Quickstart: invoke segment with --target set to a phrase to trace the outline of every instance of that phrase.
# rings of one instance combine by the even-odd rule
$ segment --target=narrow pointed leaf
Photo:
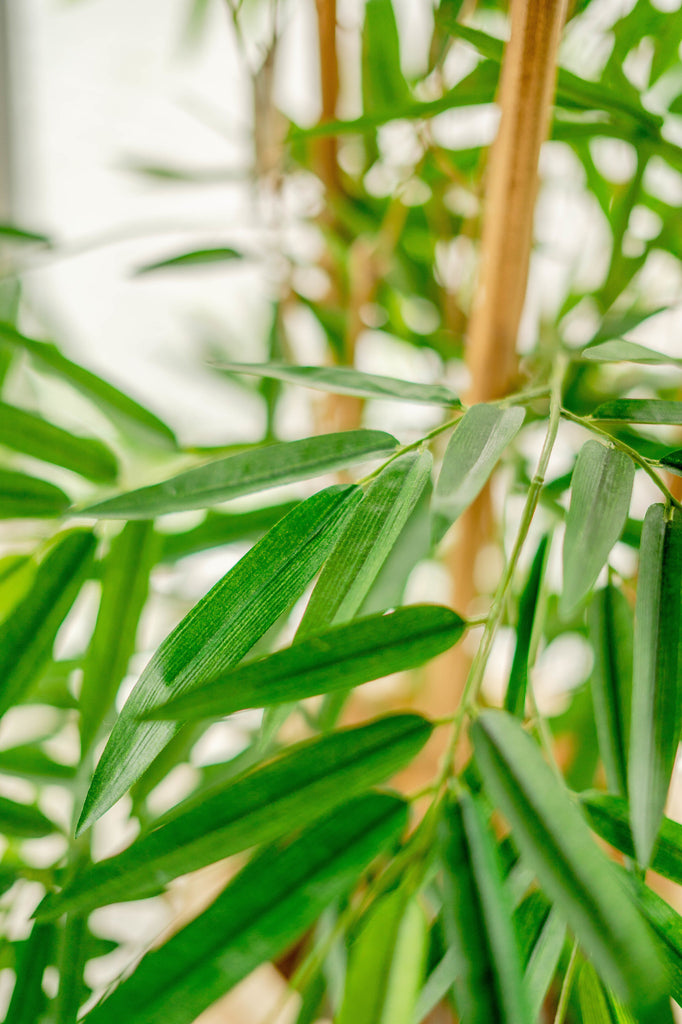
[[[555,904],[585,951],[593,958],[596,966],[616,991],[624,996],[647,1024],[670,1021],[666,979],[652,935],[637,906],[630,900],[614,866],[596,845],[581,814],[542,757],[540,750],[515,719],[501,711],[484,711],[472,726],[475,754],[484,782],[512,827],[512,835],[526,861],[533,868],[545,893]]]
[[[113,540],[108,554],[103,564],[101,577],[102,593],[96,623],[85,658],[79,704],[81,715],[81,743],[83,751],[88,749],[113,702],[134,650],[138,621],[147,597],[150,571],[155,560],[157,541],[152,524],[146,521],[128,523]]]
[[[525,968],[524,978],[531,1010],[531,1016],[534,1021],[538,1019],[551,984],[557,970],[565,942],[567,930],[564,920],[556,910],[551,909],[543,923]]]
[[[230,247],[217,247],[188,251],[140,266],[136,271],[137,275],[147,274],[159,270],[191,268],[208,264],[230,262],[243,259],[245,255]]]
[[[682,402],[647,399],[618,399],[603,403],[596,408],[592,415],[593,419],[605,421],[621,421],[644,424],[682,424]]]
[[[134,688],[117,721],[93,777],[79,823],[79,830],[88,826],[117,801],[143,773],[178,730],[173,722],[142,722],[139,717],[152,706],[181,693],[237,663],[287,608],[294,602],[325,560],[361,492],[356,487],[331,487],[302,502],[255,545],[185,617],[160,646]]]
[[[455,1000],[460,1018],[471,1024],[487,1024],[492,1020],[507,1024],[525,1024],[532,1020],[523,981],[521,954],[512,921],[512,909],[506,892],[493,838],[474,798],[465,793],[450,807],[445,854],[445,897],[444,908],[446,936],[456,955]]]
[[[147,893],[152,879],[155,887],[225,857],[258,844],[270,842],[311,823],[342,803],[386,780],[411,761],[431,735],[431,725],[416,714],[385,717],[358,728],[348,728],[298,744],[266,764],[257,766],[239,777],[188,798],[154,824],[153,830],[137,840],[123,852],[83,870],[62,893],[48,896],[39,909],[40,918],[59,916],[63,911],[85,913],[98,906],[139,898]]]
[[[574,612],[593,586],[613,547],[622,532],[628,514],[635,469],[634,464],[627,454],[594,441],[589,441],[581,448],[572,476],[570,504],[566,520],[566,529],[563,548],[563,589],[560,600],[561,615],[568,617]]]
[[[541,540],[535,555],[527,581],[520,598],[515,650],[504,704],[505,709],[520,718],[524,716],[528,678],[530,667],[529,661],[536,618],[536,608],[545,571],[548,552],[549,537],[545,535]]]
[[[332,624],[347,621],[357,613],[411,513],[430,476],[432,458],[429,452],[411,452],[403,455],[386,466],[370,485],[323,570],[312,594],[297,634],[302,637]]]
[[[443,385],[414,382],[366,373],[348,367],[292,366],[274,363],[260,364],[234,363],[220,363],[218,368],[230,372],[274,379],[314,389],[337,394],[344,394],[373,399],[385,399],[450,406],[460,406],[460,402],[456,395]]]
[[[291,841],[271,846],[249,863],[207,910],[158,949],[146,955],[131,976],[125,980],[111,996],[87,1015],[88,1024],[149,1024],[191,1024],[202,1011],[263,962],[274,958],[308,929],[328,905],[351,890],[374,858],[401,834],[407,819],[405,802],[389,795],[373,794],[350,802]]]
[[[192,554],[237,541],[257,539],[294,508],[297,502],[293,501],[240,513],[224,513],[213,510],[209,510],[205,518],[198,526],[180,533],[161,533],[159,537],[160,552],[159,562],[173,562]]]
[[[72,781],[76,776],[76,766],[56,761],[51,758],[36,744],[24,744],[0,750],[0,774],[22,777],[37,783],[62,783]]]
[[[290,647],[258,660],[247,662],[230,671],[222,672],[207,684],[194,687],[191,692],[147,711],[147,717],[186,720],[219,717],[247,708],[268,706],[353,687],[388,674],[416,667],[453,646],[465,631],[465,621],[445,606],[407,606],[392,612],[355,620],[297,641]]]
[[[618,850],[632,859],[635,855],[634,845],[629,821],[627,801],[615,795],[592,791],[588,791],[580,794],[581,803],[587,814],[590,825],[597,834]],[[658,873],[682,885],[682,825],[664,816],[651,861],[651,868]]]
[[[671,473],[678,475],[682,475],[682,449],[677,449],[662,456],[658,463]]]
[[[14,801],[4,797],[0,797],[0,834],[24,838],[41,838],[56,832],[56,825],[35,806]]]
[[[22,946],[15,966],[16,982],[3,1024],[33,1024],[41,1019],[47,1002],[47,998],[42,986],[45,969],[51,962],[56,943],[55,927],[51,924],[35,924],[28,939]]]
[[[633,660],[632,711],[628,768],[628,787],[632,831],[638,860],[642,868],[648,865],[662,818],[679,738],[681,665],[680,661],[682,564],[682,514],[677,509],[668,513],[662,504],[654,504],[648,509],[643,526],[635,616]]]
[[[91,400],[106,414],[116,421],[123,420],[127,425],[141,428],[166,446],[176,447],[177,442],[171,429],[155,415],[115,387],[95,374],[65,357],[54,344],[39,341],[19,333],[10,323],[0,323],[0,343],[12,349],[18,348],[28,352],[38,363],[41,369],[66,381]]]
[[[668,976],[668,988],[670,995],[678,1004],[682,1004],[682,917],[660,896],[629,872],[623,872],[624,882],[629,886],[658,938]]]
[[[363,461],[390,454],[398,443],[392,436],[379,431],[358,430],[341,433],[316,436],[297,441],[277,443],[217,460],[184,472],[163,482],[111,498],[82,510],[82,514],[105,518],[148,519],[161,514],[205,507],[243,495],[324,474]]]
[[[400,108],[411,100],[410,93],[402,73],[400,61],[400,44],[395,16],[391,0],[367,0],[362,35],[362,79],[363,109],[366,114],[382,113]]]
[[[95,538],[88,530],[76,530],[63,535],[41,562],[30,590],[0,625],[0,715],[23,697],[50,655],[57,632],[72,605],[91,566],[95,545]]]
[[[113,454],[101,441],[72,434],[34,414],[0,401],[0,444],[43,461],[66,468],[88,479],[98,482],[108,482],[116,479],[118,469],[117,462]]]
[[[587,962],[582,966],[578,982],[578,992],[583,1024],[614,1024],[609,1009],[608,1000],[604,989],[594,968],[591,963]]]
[[[627,791],[627,758],[630,724],[633,655],[632,650],[633,616],[625,596],[610,583],[594,595],[588,609],[588,627],[594,653],[594,662],[591,680],[592,698],[600,752],[610,790],[624,797]]]
[[[618,339],[606,341],[595,345],[591,345],[581,352],[581,358],[588,360],[600,362],[630,362],[642,364],[661,365],[679,364],[680,360],[673,357],[627,340]]]
[[[440,540],[452,524],[475,499],[487,481],[504,450],[520,429],[526,412],[520,407],[502,409],[492,405],[480,404],[470,408],[457,426],[444,455],[442,467],[435,488],[433,502],[433,540]]]
[[[0,469],[0,519],[57,517],[63,514],[70,504],[69,498],[59,487],[44,480],[15,471]]]

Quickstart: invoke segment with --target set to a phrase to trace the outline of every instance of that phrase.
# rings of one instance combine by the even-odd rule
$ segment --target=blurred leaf
[[[583,1024],[615,1024],[609,1010],[607,998],[596,971],[591,963],[585,962],[581,969],[578,981],[578,992]]]
[[[147,436],[151,434],[157,442],[161,441],[166,446],[177,447],[177,442],[171,429],[151,412],[109,383],[65,357],[54,344],[39,341],[18,333],[10,323],[0,323],[0,345],[4,344],[13,349],[18,348],[29,353],[38,363],[41,369],[65,380],[97,405],[99,409],[115,422],[123,420],[128,427],[142,428]]]
[[[184,532],[159,534],[160,562],[173,562],[198,552],[239,541],[257,539],[294,508],[298,502],[292,501],[240,513],[224,513],[209,509],[204,519],[198,526]]]
[[[566,528],[563,547],[563,587],[559,604],[560,614],[567,618],[575,612],[593,586],[614,545],[622,533],[628,514],[635,470],[634,462],[627,454],[596,441],[587,441],[581,449],[573,471],[570,504],[566,519]]]
[[[188,470],[160,483],[113,497],[82,510],[80,514],[105,518],[148,519],[161,514],[200,508],[240,496],[327,473],[360,462],[391,454],[399,444],[392,436],[381,431],[358,430],[316,436],[295,441],[279,443],[253,449]]]
[[[357,487],[331,487],[302,502],[255,545],[184,618],[158,648],[126,702],[95,771],[80,818],[79,831],[87,827],[119,799],[140,776],[179,729],[173,722],[142,722],[139,717],[151,707],[180,694],[236,664],[301,593],[327,556],[361,494]]]
[[[448,444],[434,492],[433,505],[433,540],[440,540],[458,517],[476,498],[487,481],[504,450],[520,429],[526,412],[520,407],[500,408],[494,405],[480,404],[471,407],[458,424]]]
[[[682,361],[664,353],[657,352],[639,344],[625,340],[612,340],[589,346],[581,351],[581,358],[601,362],[630,362],[655,365],[668,365],[673,364],[682,365]]]
[[[146,955],[132,975],[123,981],[111,996],[87,1015],[88,1024],[120,1024],[122,1017],[129,1024],[191,1024],[198,1014],[259,965],[291,946],[330,903],[349,892],[374,858],[400,835],[407,821],[406,804],[393,796],[373,794],[352,801],[302,833],[297,839],[270,847],[253,859],[203,913],[159,948]]]
[[[185,252],[143,265],[136,269],[135,274],[141,275],[161,270],[201,266],[218,262],[229,262],[244,259],[244,254],[232,248],[226,247],[219,248],[209,248]]]
[[[669,995],[679,1004],[682,999],[682,917],[662,898],[630,873],[623,872],[623,880],[627,883],[659,940],[663,958],[668,974]]]
[[[40,564],[31,588],[0,625],[0,714],[4,713],[23,696],[50,655],[56,634],[71,607],[90,568],[95,546],[95,537],[88,530],[77,530],[62,534]]]
[[[621,992],[640,1016],[641,1024],[656,1024],[671,1020],[665,977],[656,948],[646,924],[606,856],[597,847],[582,816],[542,756],[540,750],[516,719],[501,711],[483,711],[475,721],[471,729],[476,759],[485,783],[511,825],[513,838],[545,891],[594,962],[616,991]]]
[[[631,713],[633,616],[627,601],[623,594],[610,583],[606,587],[596,592],[588,608],[588,625],[594,656],[591,686],[595,720],[600,750],[609,788],[618,795],[625,796],[627,791],[627,758]]]
[[[644,523],[640,553],[633,649],[632,711],[628,767],[628,787],[632,829],[638,861],[642,867],[648,866],[662,817],[678,744],[680,719],[680,666],[682,562],[682,513],[675,509],[668,510],[660,503],[648,508]]]
[[[512,921],[512,910],[503,881],[494,841],[476,801],[470,794],[462,793],[449,809],[445,867],[445,889],[444,908],[446,936],[456,955],[455,1000],[460,1018],[470,1024],[488,1024],[491,1020],[512,1024],[529,1024],[532,1020],[523,981],[521,956]]]
[[[443,385],[407,381],[362,372],[349,367],[290,366],[274,364],[220,363],[219,368],[228,372],[275,379],[327,392],[377,399],[401,400],[411,402],[452,406],[461,406],[460,402],[456,395]]]
[[[72,434],[32,413],[0,402],[0,444],[46,462],[66,468],[88,479],[98,482],[109,482],[116,479],[118,468],[115,456],[101,441]]]
[[[365,114],[392,112],[409,104],[411,96],[401,70],[400,55],[400,45],[396,21],[391,0],[366,0],[364,11],[364,22],[362,34],[362,81],[363,109]]]
[[[514,915],[516,929],[523,951],[523,959],[525,964],[524,979],[531,1011],[531,1017],[535,1022],[539,1016],[553,978],[557,969],[566,938],[566,924],[560,915],[539,891],[534,890],[517,909]]]
[[[119,534],[112,540],[109,552],[102,565],[101,585],[102,589],[97,619],[83,664],[83,676],[79,700],[82,754],[88,750],[113,702],[134,650],[138,623],[148,595],[149,575],[155,560],[157,541],[152,522],[128,522]]]
[[[0,796],[0,833],[23,838],[41,838],[56,832],[56,825],[40,811],[36,806],[17,802],[4,797]]]
[[[51,759],[37,744],[24,744],[0,750],[0,774],[20,776],[39,783],[51,783],[68,782],[76,778],[76,765],[62,763]]]
[[[581,803],[587,814],[591,826],[595,832],[622,853],[631,858],[636,856],[629,821],[629,811],[627,801],[618,796],[594,791],[588,791],[580,794]],[[651,866],[654,871],[682,885],[682,825],[664,816],[651,860]]]
[[[520,718],[524,718],[528,678],[530,667],[529,660],[536,617],[537,602],[545,572],[548,553],[549,536],[545,535],[540,541],[525,585],[519,601],[519,610],[516,631],[516,645],[504,702],[505,709]]]
[[[385,466],[369,485],[364,495],[321,573],[304,613],[297,635],[303,637],[330,625],[348,621],[356,614],[415,506],[430,477],[432,458],[428,451],[405,453]]]
[[[0,468],[0,519],[23,518],[49,518],[61,516],[70,505],[70,500],[60,488],[44,480],[18,472]]]
[[[12,242],[31,244],[39,243],[48,247],[52,244],[49,236],[41,233],[30,231],[12,224],[6,223],[0,223],[0,241],[5,240]]]
[[[15,968],[16,980],[4,1024],[34,1024],[41,1020],[47,1001],[42,985],[44,971],[51,961],[55,945],[55,929],[53,924],[34,924],[29,939],[21,948],[18,954]]]
[[[416,667],[453,646],[463,634],[466,623],[450,609],[434,605],[416,605],[334,626],[296,641],[293,645],[261,659],[247,662],[229,671],[222,671],[212,680],[165,704],[145,709],[148,717],[190,719],[224,716],[238,710],[297,700],[340,689],[345,690],[382,676]]]
[[[139,898],[147,894],[152,880],[154,887],[240,851],[281,838],[330,812],[333,808],[385,781],[411,761],[428,739],[432,728],[426,720],[416,715],[394,715],[357,728],[348,728],[289,747],[283,754],[224,784],[219,784],[180,803],[122,853],[82,870],[61,893],[48,895],[37,913],[40,918],[54,918],[65,912],[88,912],[95,907]]]
[[[682,424],[682,402],[657,400],[653,399],[617,399],[600,404],[594,411],[592,417],[596,420],[622,421],[645,424]]]

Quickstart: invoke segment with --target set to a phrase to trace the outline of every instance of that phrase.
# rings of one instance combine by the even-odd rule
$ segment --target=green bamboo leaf
[[[661,457],[658,463],[671,473],[677,475],[682,475],[682,449],[678,449],[667,453]]]
[[[82,514],[106,518],[147,519],[166,513],[201,508],[243,495],[324,474],[360,462],[391,454],[399,444],[392,436],[380,431],[358,430],[347,432],[315,436],[301,440],[267,445],[211,462],[179,474],[163,482],[113,497],[82,510]]]
[[[92,401],[107,415],[116,422],[123,420],[127,426],[139,428],[167,446],[177,447],[175,436],[168,426],[152,413],[111,384],[65,357],[54,344],[39,341],[19,333],[11,324],[0,322],[0,342],[12,350],[19,349],[28,352],[43,370],[65,380]]]
[[[38,783],[67,783],[75,779],[77,770],[75,765],[65,764],[51,759],[37,744],[24,744],[0,750],[0,774],[23,777]]]
[[[614,866],[596,845],[582,815],[543,758],[538,747],[516,719],[501,711],[484,711],[471,727],[476,759],[486,786],[512,827],[512,835],[526,861],[533,868],[540,883],[601,973],[640,1015],[642,1024],[655,1024],[671,1020],[666,983],[658,949],[638,908],[629,897]]]
[[[535,555],[529,575],[519,601],[519,608],[515,650],[504,705],[505,709],[520,718],[524,718],[527,686],[530,664],[531,647],[535,627],[537,604],[545,571],[549,547],[549,536],[545,535],[541,540]]]
[[[609,1011],[608,1001],[605,991],[593,966],[589,962],[582,965],[578,981],[578,992],[583,1024],[615,1024]]]
[[[682,424],[682,402],[650,399],[617,399],[600,404],[591,415],[593,419],[603,421],[622,421],[643,424]]]
[[[401,608],[396,611],[355,620],[296,641],[293,645],[261,659],[247,662],[229,671],[220,672],[214,679],[167,703],[149,708],[146,717],[186,720],[221,717],[238,710],[300,700],[323,693],[345,690],[388,674],[416,667],[453,646],[465,631],[465,621],[446,607],[424,605]]]
[[[459,407],[461,403],[455,394],[443,385],[414,382],[366,373],[348,367],[296,366],[275,363],[259,364],[235,363],[220,363],[217,368],[234,373],[274,379],[322,391],[374,399],[385,399]]]
[[[630,827],[627,801],[618,796],[595,791],[587,791],[580,794],[581,803],[587,814],[591,828],[616,849],[632,859],[635,855],[634,844]],[[682,885],[682,825],[664,816],[652,856],[651,866],[654,871]]]
[[[91,566],[96,539],[88,530],[75,530],[62,535],[41,562],[30,590],[0,625],[0,715],[23,697],[39,671],[50,656],[56,634],[72,605]]]
[[[57,829],[54,823],[48,818],[35,806],[14,801],[0,796],[0,834],[25,838],[40,838],[54,833]]]
[[[430,478],[432,459],[428,451],[406,453],[388,464],[371,483],[323,570],[308,603],[297,636],[302,637],[331,625],[347,621],[357,613]]]
[[[160,646],[134,688],[119,717],[95,771],[78,827],[81,831],[108,809],[144,772],[180,727],[171,722],[142,722],[139,717],[151,707],[180,694],[236,664],[300,594],[323,563],[362,492],[357,487],[331,487],[302,502],[255,545],[185,617]]]
[[[22,946],[18,954],[15,969],[16,981],[4,1024],[36,1024],[42,1017],[47,1001],[42,985],[45,969],[51,962],[56,942],[55,926],[51,924],[34,924],[28,940]]]
[[[559,607],[561,615],[566,618],[572,615],[592,588],[614,545],[622,533],[628,514],[635,469],[634,464],[628,455],[616,449],[607,447],[598,441],[588,441],[581,447],[572,476],[570,504],[566,519],[566,529],[563,548],[563,590],[560,597]]]
[[[627,757],[630,723],[633,655],[632,648],[633,616],[625,596],[610,583],[606,587],[596,592],[588,608],[588,627],[594,653],[594,662],[591,680],[591,690],[600,752],[610,790],[622,796],[627,793]]]
[[[416,715],[399,715],[382,718],[361,727],[345,729],[292,746],[277,758],[186,799],[153,825],[153,829],[121,853],[82,870],[62,893],[49,895],[37,912],[40,918],[60,916],[63,912],[88,912],[98,906],[139,898],[147,894],[152,879],[154,887],[239,851],[278,839],[329,813],[334,807],[386,780],[411,761],[428,739],[432,728],[426,720]]]
[[[219,262],[231,262],[244,259],[244,254],[230,247],[217,247],[189,251],[173,255],[164,259],[145,264],[137,268],[135,272],[137,276],[161,270],[202,266]]]
[[[557,970],[565,942],[567,930],[564,920],[556,910],[549,909],[538,932],[524,970],[524,980],[531,1009],[531,1018],[536,1021],[540,1014],[552,981]]]
[[[389,112],[404,106],[411,98],[400,64],[400,45],[396,21],[391,0],[366,0],[362,39],[362,87],[364,112],[368,114]]]
[[[520,429],[526,412],[520,407],[500,408],[494,405],[480,404],[469,409],[456,428],[444,455],[442,467],[434,490],[433,507],[433,540],[440,540],[452,524],[475,499],[487,481],[504,450]]]
[[[28,230],[11,223],[4,222],[0,224],[0,240],[7,240],[13,242],[32,244],[38,243],[47,246],[51,246],[51,239],[45,234]]]
[[[603,342],[583,349],[581,353],[581,358],[592,361],[601,362],[631,362],[640,364],[659,365],[679,365],[682,361],[666,354],[648,348],[639,344],[622,339],[616,339]]]
[[[494,1021],[523,1024],[532,1020],[523,981],[521,953],[512,923],[512,909],[505,889],[495,844],[476,801],[470,794],[463,793],[449,808],[447,832],[444,911],[446,936],[456,955],[455,1000],[460,1018],[472,1024]]]
[[[70,500],[60,488],[44,480],[15,471],[0,469],[0,519],[60,517],[70,505]]]
[[[261,963],[277,956],[307,930],[331,902],[347,894],[377,855],[395,841],[405,827],[407,815],[404,802],[390,795],[374,794],[357,798],[302,833],[297,839],[268,848],[249,863],[205,912],[156,950],[146,955],[131,976],[107,999],[87,1015],[88,1024],[119,1024],[122,1018],[129,1024],[190,1024],[207,1007]]]
[[[628,769],[628,786],[632,830],[638,861],[643,868],[648,865],[661,821],[678,743],[680,718],[680,664],[682,560],[682,514],[677,509],[668,511],[661,503],[650,506],[645,517],[642,535],[636,605],[633,656],[632,708]]]
[[[160,533],[159,538],[159,561],[163,563],[176,561],[189,555],[215,547],[239,541],[257,539],[294,508],[297,502],[292,501],[240,513],[226,513],[209,510],[201,523],[192,529],[178,533]]]
[[[663,959],[667,970],[669,994],[678,1004],[682,1003],[682,917],[660,896],[629,872],[622,871],[623,879],[633,893],[659,941]]]
[[[110,709],[134,651],[138,621],[147,598],[150,571],[155,561],[157,542],[152,522],[128,522],[112,541],[110,549],[101,569],[101,582],[102,590],[97,619],[84,662],[79,704],[81,713],[81,748],[83,752],[89,749],[105,716]]]
[[[96,482],[109,482],[116,479],[118,468],[116,459],[112,452],[99,440],[74,435],[25,410],[0,402],[0,444],[40,460],[63,467]]]

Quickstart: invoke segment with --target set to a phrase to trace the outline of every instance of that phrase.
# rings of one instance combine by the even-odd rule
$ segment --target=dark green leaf
[[[542,887],[571,928],[580,943],[615,990],[624,995],[646,1024],[670,1021],[666,980],[653,939],[636,905],[630,899],[614,867],[596,845],[581,814],[543,758],[539,748],[514,718],[501,711],[484,711],[471,726],[476,758],[486,785],[512,827],[512,835],[526,861],[533,868]]]
[[[55,944],[55,927],[51,924],[34,924],[29,940],[22,945],[15,967],[16,979],[14,988],[4,1024],[34,1024],[41,1019],[47,1000],[42,987],[43,975],[46,967],[50,964]]]
[[[591,688],[599,746],[609,788],[624,797],[627,791],[627,757],[631,708],[633,615],[623,594],[610,583],[604,588],[596,592],[588,609],[588,626],[594,653],[594,664],[591,679]]]
[[[37,807],[27,804],[17,802],[0,796],[0,833],[23,838],[40,838],[51,834],[56,831],[56,826]]]
[[[549,538],[546,534],[541,540],[535,555],[527,581],[520,598],[515,651],[504,703],[504,708],[521,719],[524,715],[528,677],[530,666],[529,661],[533,636],[537,604],[547,560]]]
[[[456,614],[446,607],[424,605],[405,607],[392,612],[355,620],[309,636],[274,654],[221,673],[212,681],[166,704],[148,709],[147,716],[186,719],[219,717],[242,709],[292,701],[341,689],[345,690],[382,676],[415,667],[453,646],[462,635],[466,623]]]
[[[39,910],[40,918],[58,916],[64,912],[87,912],[97,906],[138,898],[147,894],[152,879],[155,887],[234,853],[284,836],[329,813],[335,806],[390,778],[416,755],[430,735],[431,725],[417,715],[385,717],[358,728],[348,728],[292,746],[277,758],[182,802],[125,851],[80,872],[61,894],[48,896]]]
[[[594,419],[606,421],[623,421],[644,424],[682,424],[682,402],[647,399],[618,399],[603,403],[596,408],[592,415]]]
[[[512,407],[503,409],[493,405],[481,404],[472,407],[459,422],[445,452],[442,467],[435,488],[433,502],[433,540],[440,540],[452,524],[475,499],[481,491],[506,447],[521,428],[526,413],[521,407]]]
[[[70,501],[66,494],[58,487],[44,480],[21,473],[0,468],[0,519],[42,517],[58,517],[68,508]]]
[[[629,822],[628,805],[625,800],[615,795],[598,792],[587,791],[581,794],[581,803],[587,813],[590,824],[594,831],[618,850],[631,858],[636,856]],[[651,866],[654,871],[682,885],[682,825],[664,816],[651,860]]]
[[[660,465],[664,467],[670,472],[676,475],[682,475],[682,449],[678,449],[662,456],[660,460]]]
[[[243,495],[320,475],[360,462],[391,454],[399,443],[388,434],[378,431],[359,430],[318,436],[296,441],[273,444],[214,461],[182,473],[163,482],[108,499],[84,510],[82,514],[105,518],[148,519],[161,514],[205,507]]]
[[[202,266],[219,262],[230,262],[243,259],[245,255],[232,248],[226,247],[210,248],[188,251],[140,266],[134,273],[141,275],[160,270]]]
[[[81,815],[79,830],[88,826],[103,813],[137,780],[177,731],[177,724],[169,722],[142,722],[139,717],[151,707],[180,694],[236,664],[300,594],[323,563],[362,492],[356,487],[331,487],[302,502],[255,545],[186,616],[161,645],[143,673],[119,716],[96,770]]]
[[[560,599],[560,613],[567,618],[574,613],[593,586],[613,547],[622,532],[628,514],[635,469],[633,461],[627,454],[596,441],[587,441],[581,449],[572,475],[571,500],[567,515],[563,551],[563,589]]]
[[[388,464],[371,483],[320,575],[299,627],[298,636],[302,637],[332,624],[347,621],[356,614],[391,550],[430,477],[432,458],[428,451],[406,453]]]
[[[272,363],[262,364],[230,363],[220,363],[219,368],[230,372],[275,379],[327,392],[349,395],[373,399],[385,399],[451,406],[457,406],[461,404],[456,395],[443,385],[414,382],[366,373],[347,367],[291,366]]]
[[[625,884],[629,886],[660,941],[664,963],[667,969],[669,992],[672,998],[678,1003],[682,1003],[682,917],[662,898],[630,873],[622,871],[622,876]]]
[[[99,440],[74,435],[29,412],[0,402],[0,444],[43,461],[66,468],[88,479],[98,482],[109,482],[116,479],[118,469],[116,458],[110,450]]]
[[[643,526],[635,617],[633,657],[632,710],[628,767],[628,786],[632,830],[639,863],[644,867],[648,865],[661,821],[678,743],[680,716],[680,665],[682,562],[682,513],[655,503],[648,509]]]
[[[491,1021],[524,1024],[532,1020],[523,981],[521,955],[512,922],[512,909],[505,889],[494,841],[474,797],[464,792],[449,810],[446,857],[444,914],[447,938],[456,955],[455,999],[460,1018],[471,1024],[487,1024]]]
[[[146,955],[131,976],[103,1003],[86,1016],[89,1024],[150,1024],[190,1024],[206,1008],[262,962],[273,958],[292,944],[333,900],[347,894],[375,857],[399,836],[406,823],[406,807],[402,800],[386,795],[373,794],[350,802],[300,835],[298,839],[269,848],[251,861],[206,911],[157,950]]]
[[[76,530],[62,535],[40,564],[31,589],[0,625],[0,715],[23,696],[50,655],[57,631],[72,605],[91,566],[96,540],[89,530]]]

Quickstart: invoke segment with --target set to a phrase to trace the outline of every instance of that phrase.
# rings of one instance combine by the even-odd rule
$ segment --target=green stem
[[[574,943],[569,962],[564,979],[554,1020],[554,1024],[564,1024],[568,1009],[570,996],[578,964],[578,946],[577,941]]]

